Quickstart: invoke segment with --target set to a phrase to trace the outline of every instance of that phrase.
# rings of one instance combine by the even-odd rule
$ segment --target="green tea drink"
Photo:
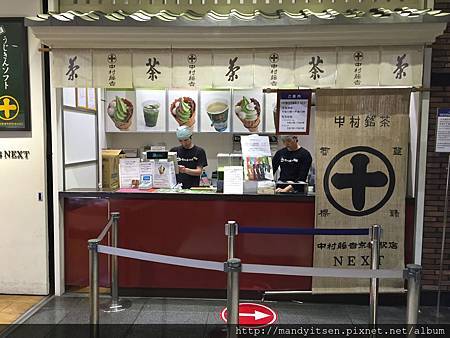
[[[221,132],[226,131],[228,124],[228,117],[229,107],[227,103],[223,101],[211,101],[207,106],[207,113],[211,121],[211,126],[215,128],[216,131]]]
[[[144,116],[145,124],[148,127],[155,127],[157,123],[159,112],[160,107],[160,103],[156,101],[145,101],[143,104],[143,112]]]

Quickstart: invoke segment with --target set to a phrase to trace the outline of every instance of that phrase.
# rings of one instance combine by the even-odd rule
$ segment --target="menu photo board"
[[[0,131],[31,131],[30,98],[28,58],[28,45],[27,30],[24,24],[24,18],[0,18]]]
[[[283,134],[309,135],[311,106],[312,90],[290,90],[278,89],[277,94],[276,127],[276,134]]]
[[[436,142],[436,146],[435,151],[438,152],[450,153],[450,108],[438,108],[437,113],[437,119]]]

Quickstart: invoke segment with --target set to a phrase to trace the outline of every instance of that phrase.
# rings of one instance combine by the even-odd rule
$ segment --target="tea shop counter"
[[[289,195],[228,195],[216,193],[138,193],[112,192],[84,189],[61,192],[60,197],[64,212],[65,281],[67,287],[83,287],[88,285],[88,259],[87,240],[98,236],[107,222],[108,210],[120,212],[119,229],[119,247],[153,253],[188,258],[224,262],[227,257],[227,242],[224,226],[227,220],[235,220],[242,226],[314,228],[315,211],[314,196],[297,194]],[[119,258],[119,288],[144,289],[158,289],[225,290],[227,277],[221,272],[172,266],[129,259]],[[313,236],[239,234],[236,241],[236,254],[244,263],[303,266],[313,266]],[[311,278],[273,275],[241,274],[241,290],[263,291],[268,290],[311,290]],[[406,262],[410,261],[412,251],[414,200],[407,198],[406,237]],[[101,285],[109,285],[107,256],[100,255],[100,275]]]

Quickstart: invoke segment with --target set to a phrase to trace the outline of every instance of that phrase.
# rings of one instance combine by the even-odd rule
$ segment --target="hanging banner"
[[[316,147],[316,228],[346,229],[351,228],[370,228],[374,223],[382,226],[380,261],[380,269],[402,269],[404,264],[404,232],[409,123],[409,107],[410,89],[349,89],[345,90],[331,89],[318,90],[316,94],[317,106],[315,125]],[[314,267],[351,268],[370,268],[370,240],[368,236],[314,236]],[[368,292],[369,280],[358,279],[313,278],[313,292],[324,293]],[[383,279],[380,284],[383,291],[403,289],[403,280]]]
[[[172,69],[171,58],[171,54],[170,50],[145,50],[141,51],[133,51],[133,82],[134,88],[145,88],[162,89],[171,87],[171,76]]]
[[[176,50],[173,52],[172,85],[173,88],[212,88],[212,55],[211,51],[205,50]]]
[[[379,78],[379,72],[380,52],[378,48],[374,49],[362,48],[346,48],[338,51],[337,73],[338,75],[336,83],[336,87],[350,87],[373,86],[378,86]],[[345,74],[345,76],[340,76],[341,74]]]
[[[297,86],[303,87],[334,86],[336,81],[336,71],[337,57],[335,48],[330,49],[320,48],[312,49],[309,48],[305,49],[297,49],[295,61],[295,81]]]
[[[94,75],[93,80],[94,87],[99,88],[133,88],[131,66],[131,54],[129,51],[113,50],[94,50],[93,55],[93,71]]]
[[[294,82],[293,70],[294,68],[294,59],[295,49],[283,49],[277,50],[273,49],[271,50],[259,50],[255,51],[255,70],[254,74],[255,78],[254,82],[261,88],[273,88],[294,87]]]
[[[254,77],[253,54],[253,50],[219,50],[213,52],[213,62],[214,66],[213,75],[213,87],[218,88],[252,88],[254,85]]]
[[[381,54],[380,77],[380,85],[397,86],[422,86],[423,56],[423,48],[413,48],[409,47],[399,48],[398,47],[394,48],[383,47]]]
[[[74,49],[57,49],[52,52],[54,72],[52,72],[53,84],[56,88],[93,88],[92,69],[92,50]]]
[[[422,86],[422,63],[423,51],[421,47],[392,47],[380,48],[370,47],[350,48],[339,49],[333,48],[293,48],[267,49],[193,50],[186,49],[174,50],[138,50],[130,51],[94,50],[91,55],[90,50],[54,50],[54,61],[53,84],[57,87],[133,88],[163,89],[172,88],[194,90],[194,89],[229,88],[241,89],[258,88],[327,87],[357,87],[385,85],[390,86]]]
[[[1,18],[0,21],[0,130],[16,131],[31,131],[30,99],[29,77],[28,66],[28,45],[27,30],[22,19],[17,19]]]

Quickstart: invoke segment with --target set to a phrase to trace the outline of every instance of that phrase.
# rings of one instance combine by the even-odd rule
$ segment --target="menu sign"
[[[10,130],[31,131],[30,108],[29,76],[28,67],[28,44],[26,27],[24,25],[23,19],[5,18],[1,18],[0,21],[0,130]]]
[[[311,102],[311,90],[277,90],[277,107],[276,130],[278,134],[293,134],[308,135],[309,133]]]
[[[438,108],[437,113],[437,121],[436,144],[436,152],[445,152],[450,153],[450,108]]]

